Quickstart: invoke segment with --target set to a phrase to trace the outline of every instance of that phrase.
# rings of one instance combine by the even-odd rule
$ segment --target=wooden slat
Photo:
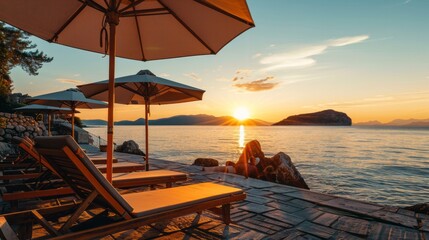
[[[6,175],[0,176],[0,180],[8,180],[25,179],[36,178],[40,176],[42,174],[40,173],[27,173],[25,174],[16,174]]]
[[[13,201],[27,199],[43,197],[55,196],[59,196],[72,194],[74,193],[72,189],[67,187],[63,187],[65,188],[50,189],[46,190],[39,190],[24,192],[4,193],[2,197],[3,201]]]

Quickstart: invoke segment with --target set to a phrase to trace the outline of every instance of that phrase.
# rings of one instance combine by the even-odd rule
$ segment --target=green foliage
[[[3,112],[12,113],[16,111],[13,109],[24,106],[26,104],[15,103],[8,101],[7,97],[1,96],[0,97],[0,112]]]
[[[40,68],[42,67],[43,63],[51,62],[53,59],[36,49],[37,46],[28,40],[29,34],[18,29],[8,26],[1,22],[0,23],[0,96],[6,96],[12,92],[12,80],[10,76],[10,72],[14,67],[19,66],[26,72],[31,75],[37,75]]]

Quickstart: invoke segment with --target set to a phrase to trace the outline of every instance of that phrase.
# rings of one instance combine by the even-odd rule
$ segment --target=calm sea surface
[[[152,157],[191,164],[195,158],[206,157],[218,159],[222,163],[228,160],[236,162],[242,149],[246,142],[255,139],[259,140],[265,155],[269,157],[281,151],[288,154],[312,190],[342,196],[385,204],[403,206],[418,203],[428,202],[429,196],[429,129],[384,128],[364,127],[300,127],[296,126],[274,127],[196,126],[150,126],[150,153]],[[120,144],[125,140],[134,139],[144,151],[144,126],[115,126],[115,142]],[[89,127],[88,131],[105,138],[106,134],[106,127]]]

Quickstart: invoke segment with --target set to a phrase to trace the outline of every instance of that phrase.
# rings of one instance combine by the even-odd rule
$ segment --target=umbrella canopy
[[[146,166],[146,170],[149,170],[148,124],[149,105],[171,104],[201,100],[205,91],[200,89],[155,76],[153,73],[148,70],[141,70],[136,75],[132,75],[116,78],[115,81],[115,90],[117,94],[116,103],[129,104],[145,104],[145,128]],[[78,86],[78,87],[86,96],[91,98],[105,101],[108,97],[108,86],[109,80],[102,81]]]
[[[83,93],[76,89],[67,89],[67,90],[41,95],[27,99],[27,103],[38,104],[43,105],[54,106],[52,107],[62,108],[66,107],[71,109],[72,115],[72,135],[74,138],[74,116],[77,108],[87,108],[91,109],[96,108],[103,108],[107,107],[107,103],[96,100],[86,98]]]
[[[143,61],[206,54],[214,54],[239,34],[254,26],[253,21],[245,0],[106,0],[41,0],[37,1],[27,0],[0,0],[0,19],[43,39],[65,45],[95,52],[106,53],[107,41],[105,41],[109,23],[116,25],[116,56]]]
[[[107,142],[107,168],[106,177],[111,183],[112,175],[114,106],[115,92],[114,82],[115,76],[115,56],[146,61],[150,60],[216,53],[225,45],[241,33],[254,26],[253,20],[245,0],[78,0],[41,0],[37,1],[25,0],[0,0],[0,20],[19,28],[48,41],[95,52],[109,54],[109,82]]]
[[[30,104],[32,105],[28,105],[21,107],[20,107],[13,109],[17,112],[22,112],[41,113],[72,113],[72,110],[69,108],[62,108],[44,105],[34,104]],[[77,111],[75,111],[75,113],[80,113]]]
[[[56,113],[62,113],[66,114],[69,113],[73,113],[73,111],[69,108],[62,108],[50,106],[35,104],[30,104],[32,105],[28,105],[13,109],[17,112],[21,112],[40,113],[47,113],[48,115],[48,131],[49,137],[51,134],[51,114]],[[75,114],[80,112],[75,110]]]

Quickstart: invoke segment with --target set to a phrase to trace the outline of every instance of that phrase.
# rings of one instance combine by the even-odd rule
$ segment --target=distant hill
[[[85,125],[107,125],[107,121],[99,119],[93,119],[91,120],[81,120],[81,122]]]
[[[407,127],[429,127],[429,119],[396,119],[394,120],[386,123],[382,123],[378,121],[374,121],[364,122],[353,124],[356,126],[388,126]]]
[[[264,126],[271,125],[271,123],[256,119],[249,119],[242,121],[237,120],[233,117],[229,116],[216,117],[211,115],[200,114],[198,115],[180,115],[167,118],[156,119],[154,120],[149,120],[149,125],[230,125],[234,126],[239,125],[260,126]],[[145,122],[144,118],[140,118],[134,121],[126,120],[115,122],[115,125],[145,125]],[[107,125],[107,121],[98,119],[96,120],[82,120],[83,124],[88,125]]]
[[[351,126],[352,122],[351,118],[347,116],[347,114],[329,109],[323,111],[311,113],[302,114],[290,116],[286,118],[279,122],[272,124],[275,125],[301,125],[324,126]]]
[[[373,121],[363,122],[358,123],[354,123],[353,125],[360,126],[377,126],[382,125],[384,124],[378,121],[374,120]]]

